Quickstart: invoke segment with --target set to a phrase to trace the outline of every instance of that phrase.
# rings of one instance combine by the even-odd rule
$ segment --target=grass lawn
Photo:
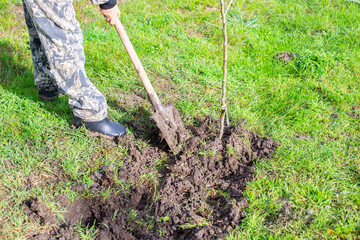
[[[245,118],[248,130],[270,137],[281,144],[272,160],[259,162],[256,166],[256,177],[248,185],[245,192],[250,204],[246,217],[240,226],[231,233],[230,239],[360,239],[360,3],[355,0],[235,0],[228,14],[229,53],[228,60],[228,109],[231,122],[235,124]],[[23,201],[37,196],[54,212],[60,216],[63,210],[53,200],[60,192],[71,200],[94,195],[90,190],[81,195],[70,188],[81,181],[88,188],[93,182],[90,173],[110,164],[120,166],[128,150],[121,146],[110,146],[105,139],[91,138],[85,129],[72,130],[69,125],[73,116],[65,95],[54,102],[42,102],[37,97],[37,90],[34,84],[31,57],[21,0],[0,0],[0,235],[0,239],[26,239],[49,226],[44,226],[26,216],[21,208]],[[222,33],[204,22],[220,24],[218,1],[202,0],[134,0],[119,3],[122,22],[162,102],[174,102],[187,124],[191,124],[194,120],[208,115],[219,119],[222,75]],[[109,105],[109,118],[117,122],[146,121],[151,105],[115,30],[107,24],[96,6],[89,1],[73,1],[83,32],[87,75],[107,98]],[[292,53],[294,60],[284,63],[275,59],[275,55],[283,52]],[[91,231],[79,229],[81,239],[91,239]],[[109,194],[109,189],[97,194],[105,196]],[[129,135],[135,131],[129,126]]]

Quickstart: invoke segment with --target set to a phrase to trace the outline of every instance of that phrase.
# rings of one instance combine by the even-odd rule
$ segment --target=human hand
[[[101,13],[103,14],[106,19],[107,22],[111,25],[115,25],[116,20],[120,17],[120,10],[116,4],[113,8],[109,9],[101,9]]]

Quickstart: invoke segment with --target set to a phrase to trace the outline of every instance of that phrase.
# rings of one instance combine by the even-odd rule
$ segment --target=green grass
[[[360,146],[359,118],[360,114],[360,3],[341,0],[260,0],[237,0],[229,13],[229,47],[228,104],[231,121],[235,123],[242,118],[246,120],[249,129],[271,137],[281,144],[273,160],[259,162],[256,167],[256,179],[248,185],[246,192],[250,206],[243,224],[230,235],[229,239],[358,239],[360,235],[360,162],[359,158]],[[27,218],[20,208],[23,201],[32,197],[39,197],[55,212],[61,212],[61,208],[52,202],[60,192],[71,199],[82,197],[70,189],[78,181],[91,186],[90,172],[98,170],[99,166],[113,164],[120,166],[127,149],[108,146],[105,140],[90,138],[84,129],[70,130],[72,115],[65,96],[50,104],[38,100],[33,80],[31,59],[26,29],[21,11],[21,1],[0,0],[0,193],[0,239],[25,239],[44,227]],[[221,33],[204,22],[219,23],[218,1],[202,0],[191,1],[149,0],[135,0],[119,4],[122,11],[121,19],[144,66],[162,101],[173,102],[189,124],[196,117],[207,115],[219,118],[221,89]],[[75,1],[77,16],[83,30],[87,74],[109,100],[111,120],[121,121],[146,118],[151,105],[145,100],[133,101],[137,94],[146,97],[143,88],[114,29],[108,26],[96,7],[88,1]],[[285,65],[272,57],[276,54],[285,51],[295,53],[295,60]],[[83,229],[80,233],[84,239],[91,238],[96,229]],[[280,211],[285,201],[290,207],[288,211]],[[305,139],[295,138],[297,134],[310,136]],[[53,180],[60,176],[60,181]]]

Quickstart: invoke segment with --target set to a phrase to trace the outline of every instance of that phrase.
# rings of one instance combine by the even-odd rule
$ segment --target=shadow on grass
[[[161,148],[165,150],[169,150],[169,149],[165,141],[159,136],[160,132],[155,123],[151,118],[151,114],[149,110],[146,109],[142,106],[138,106],[130,104],[129,105],[120,103],[113,97],[108,97],[107,100],[110,107],[119,111],[127,114],[125,115],[132,116],[128,119],[124,120],[125,124],[133,129],[133,133],[136,138],[146,142],[155,147]]]
[[[58,98],[55,102],[49,102],[41,101],[38,97],[37,88],[34,83],[34,77],[31,69],[21,63],[28,61],[26,58],[31,58],[31,56],[23,50],[15,47],[8,42],[0,41],[0,83],[4,90],[17,96],[21,98],[25,98],[37,103],[41,102],[41,107],[50,112],[54,114],[58,117],[68,121],[73,118],[72,112],[70,108],[67,103],[67,97],[62,97]]]
[[[37,88],[34,83],[34,77],[30,68],[22,64],[23,62],[27,62],[31,56],[23,50],[15,47],[8,42],[1,41],[0,44],[0,83],[4,90],[8,92],[23,98],[29,99],[35,103],[41,103],[40,106],[45,110],[70,123],[73,118],[72,110],[68,105],[68,98],[63,96],[52,102],[41,101],[38,97]],[[109,106],[127,114],[131,118],[121,120],[126,124],[132,127],[135,137],[147,142],[158,147],[163,145],[159,135],[159,131],[156,127],[155,123],[150,119],[150,112],[143,107],[137,107],[136,105],[130,106],[126,103],[122,104],[117,101],[114,98],[108,97],[108,102]]]

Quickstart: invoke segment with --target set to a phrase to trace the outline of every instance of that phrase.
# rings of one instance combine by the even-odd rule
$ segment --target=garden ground
[[[71,130],[70,125],[72,114],[65,95],[50,103],[39,101],[33,79],[31,58],[20,1],[0,0],[0,97],[1,124],[0,135],[0,239],[26,239],[35,237],[65,235],[69,238],[92,239],[110,229],[136,238],[150,236],[196,237],[225,234],[229,239],[328,238],[358,239],[360,234],[359,207],[360,200],[359,119],[360,42],[360,5],[357,1],[327,0],[288,1],[284,0],[236,1],[229,13],[229,63],[228,104],[230,120],[233,126],[222,143],[215,139],[219,116],[221,87],[221,33],[204,22],[219,23],[218,2],[206,0],[192,1],[150,1],[146,0],[126,1],[119,4],[122,11],[121,18],[154,86],[163,102],[174,102],[194,140],[181,155],[173,156],[156,137],[156,128],[149,118],[151,108],[141,84],[113,28],[107,25],[96,6],[87,1],[75,1],[74,5],[83,30],[87,74],[109,101],[109,116],[112,120],[125,123],[129,128],[129,137],[116,143],[89,137],[86,129]],[[176,186],[182,211],[196,209],[195,214],[183,212],[192,218],[177,220],[160,205],[173,203],[170,186]],[[278,146],[270,160],[267,152],[257,153],[257,146],[268,150]],[[216,221],[221,219],[231,228],[218,230]],[[107,211],[113,214],[112,218],[94,214]],[[197,183],[198,176],[209,176],[205,182]],[[138,163],[140,172],[132,171]],[[188,172],[198,168],[200,173]],[[71,232],[66,230],[72,222]]]

